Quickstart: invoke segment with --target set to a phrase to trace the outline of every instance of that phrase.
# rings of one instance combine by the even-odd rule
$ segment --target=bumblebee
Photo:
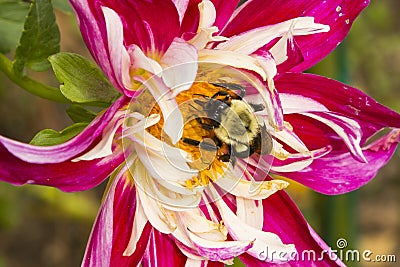
[[[262,105],[248,103],[243,100],[245,93],[245,89],[241,86],[236,84],[217,83],[212,84],[222,89],[211,96],[200,95],[203,99],[196,98],[194,102],[201,106],[203,111],[207,114],[207,118],[196,118],[203,128],[208,130],[213,133],[213,139],[216,144],[204,143],[187,138],[183,138],[183,142],[193,145],[200,146],[201,149],[212,151],[217,150],[226,145],[229,148],[225,154],[218,159],[224,161],[230,161],[234,164],[236,158],[246,158],[254,154],[269,154],[272,149],[272,138],[267,132],[264,122],[255,116],[254,112],[260,111],[266,108]]]

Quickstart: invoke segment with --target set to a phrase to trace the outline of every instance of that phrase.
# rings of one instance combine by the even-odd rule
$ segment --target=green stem
[[[34,80],[27,76],[23,75],[19,75],[14,72],[13,69],[12,61],[10,60],[4,55],[0,53],[0,71],[4,73],[8,78],[19,86],[23,89],[34,95],[50,100],[61,103],[71,103],[71,101],[64,97],[59,89],[51,86],[46,85]]]

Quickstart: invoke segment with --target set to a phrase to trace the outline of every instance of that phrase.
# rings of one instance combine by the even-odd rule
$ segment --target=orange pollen
[[[213,130],[205,129],[202,124],[210,122],[200,103],[204,103],[208,100],[204,97],[210,97],[222,89],[207,82],[195,82],[190,89],[182,92],[175,97],[183,117],[184,122],[184,126],[181,140],[177,143],[177,147],[189,153],[192,157],[192,162],[187,163],[190,168],[198,170],[198,175],[186,181],[186,186],[190,189],[199,186],[204,186],[217,180],[219,176],[222,176],[226,167],[226,162],[219,160],[222,156],[226,155],[229,150],[227,145],[223,144],[214,151],[210,151],[210,149],[202,149],[197,143],[205,142],[210,143],[215,145],[216,138]],[[163,131],[163,127],[164,121],[160,107],[156,103],[149,114],[160,114],[160,121],[146,130],[160,140],[171,144],[168,137]]]

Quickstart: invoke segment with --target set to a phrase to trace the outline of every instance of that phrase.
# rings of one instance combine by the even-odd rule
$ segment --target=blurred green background
[[[0,182],[0,267],[9,266],[16,267],[53,266],[62,267],[79,266],[102,195],[104,185],[90,191],[70,194],[63,193],[55,189],[28,185],[21,187],[16,187]],[[326,239],[332,248],[336,248],[336,240],[341,237],[349,240],[349,248],[363,250],[368,249],[377,254],[395,254],[399,263],[400,259],[399,221],[400,155],[399,148],[390,163],[366,186],[357,191],[356,196],[346,199],[343,206],[339,206],[339,210],[349,208],[351,216],[334,216],[327,221],[327,216],[332,210],[327,210],[326,199],[299,185],[290,186],[289,192],[298,204],[311,225],[322,235],[326,234],[326,224],[348,226],[351,234],[347,232],[331,231]],[[356,21],[345,43],[348,83],[366,92],[380,102],[400,113],[400,18],[400,0],[372,0],[371,4]],[[46,128],[60,130],[72,123],[65,112],[65,106],[35,97],[18,88],[0,73],[0,134],[22,141],[28,142],[39,130]],[[83,43],[73,15],[57,12],[57,21],[61,31],[62,51],[74,52],[90,57]],[[343,77],[339,61],[342,56],[335,52],[310,71],[334,78]],[[51,73],[32,73],[37,80],[57,86],[57,82]],[[394,263],[370,263],[362,262],[358,266],[398,266]],[[340,203],[342,196],[328,197]],[[353,262],[348,266],[356,266]]]

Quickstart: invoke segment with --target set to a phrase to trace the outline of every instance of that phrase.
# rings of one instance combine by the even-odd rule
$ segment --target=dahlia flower
[[[307,223],[296,206],[284,190],[290,183],[275,178],[283,175],[324,194],[342,194],[356,189],[367,183],[390,158],[399,142],[400,115],[385,107],[357,89],[330,79],[302,72],[320,61],[344,39],[356,17],[369,2],[364,0],[297,1],[271,1],[251,0],[237,8],[239,1],[142,0],[120,1],[98,0],[71,0],[84,39],[95,60],[121,96],[108,108],[102,112],[79,134],[63,144],[43,147],[24,144],[4,137],[0,138],[0,179],[16,185],[35,184],[50,186],[69,192],[93,188],[110,176],[110,181],[87,246],[82,266],[224,266],[238,256],[247,266],[344,266],[339,259],[320,252],[330,249]],[[306,250],[313,250],[324,258],[318,259],[295,257]],[[384,128],[391,129],[380,138],[369,139]]]

